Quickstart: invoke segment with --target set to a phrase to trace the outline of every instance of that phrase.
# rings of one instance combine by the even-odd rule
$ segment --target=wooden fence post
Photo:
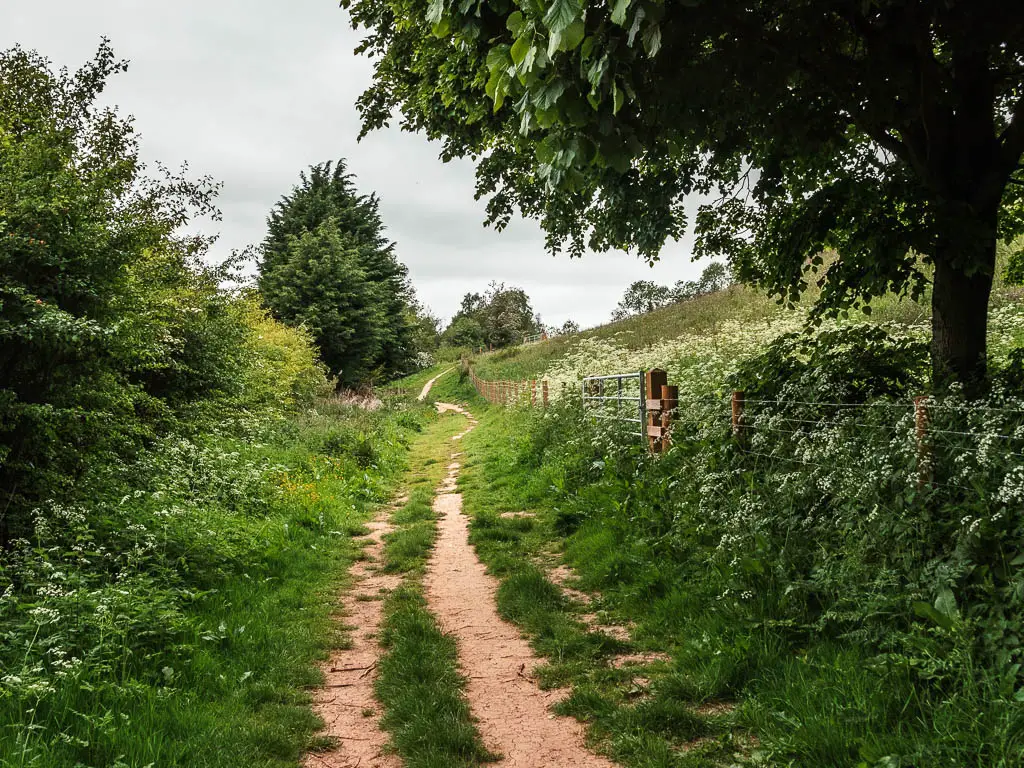
[[[928,435],[930,424],[930,412],[928,406],[929,396],[919,396],[914,398],[915,429],[917,450],[918,476],[917,488],[921,490],[931,485],[932,478],[932,453]]]
[[[545,410],[548,406],[549,400],[548,382],[546,379],[542,381],[542,403]]]
[[[733,391],[731,400],[732,414],[731,420],[733,437],[742,442],[745,437],[745,430],[743,422],[743,418],[745,406],[745,393],[742,391]]]
[[[661,446],[661,451],[664,452],[670,447],[671,443],[670,427],[675,414],[675,411],[678,406],[678,386],[670,385],[665,385],[661,387],[661,396],[663,407],[660,420],[662,429]]]
[[[667,385],[667,372],[661,369],[654,368],[647,371],[645,375],[645,391],[647,395],[647,421],[646,430],[648,438],[648,446],[651,453],[660,453],[662,449],[662,440],[663,432],[661,424],[661,413],[663,409],[660,397],[663,387]]]

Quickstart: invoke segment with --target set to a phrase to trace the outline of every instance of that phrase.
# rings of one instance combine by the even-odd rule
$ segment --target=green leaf
[[[432,34],[436,37],[445,37],[450,31],[450,19],[448,16],[444,16],[432,26]]]
[[[562,31],[550,31],[547,52],[549,58],[554,56],[554,55],[559,49],[561,45],[562,35]]]
[[[954,593],[948,588],[944,588],[939,591],[934,604],[934,608],[939,612],[945,616],[955,619],[959,617],[959,611]]]
[[[548,135],[541,142],[536,145],[536,156],[539,163],[544,164],[550,164],[553,160],[558,148],[558,138]]]
[[[525,36],[517,39],[510,48],[510,54],[513,62],[517,68],[521,65],[526,58],[528,52],[531,47],[531,42]]]
[[[641,24],[646,15],[643,7],[638,7],[634,15],[633,22],[629,29],[627,40],[629,46],[632,47],[636,36],[640,30]]]
[[[486,65],[488,69],[492,74],[496,71],[506,69],[511,62],[510,50],[510,46],[506,44],[500,44],[490,49],[487,54],[486,61]]]
[[[570,51],[576,49],[584,39],[586,30],[584,22],[581,19],[574,22],[565,30],[561,46],[561,50]]]
[[[586,60],[590,58],[596,43],[596,40],[594,36],[587,36],[583,42],[580,51],[580,56],[581,60]]]
[[[506,22],[507,29],[514,35],[518,37],[525,20],[521,11],[516,11],[510,15]]]
[[[549,109],[555,105],[565,90],[567,84],[563,80],[556,78],[548,82],[536,92],[533,102],[538,109],[545,110]]]
[[[933,606],[927,603],[918,601],[913,603],[913,609],[915,614],[920,617],[928,619],[944,629],[952,629],[953,625],[953,620],[948,616],[935,609]]]
[[[625,98],[625,94],[619,87],[616,81],[613,81],[612,95],[613,97],[613,113],[617,115],[624,103]]]
[[[613,6],[611,17],[611,21],[618,26],[625,26],[627,12],[630,5],[631,0],[615,0]]]
[[[644,30],[642,36],[642,40],[644,48],[649,57],[653,58],[657,54],[661,47],[662,42],[660,26],[657,22],[651,21]]]
[[[580,0],[553,0],[544,18],[544,23],[552,33],[561,33],[582,15],[582,5]]]
[[[507,72],[500,72],[499,77],[494,89],[494,106],[493,111],[496,113],[501,107],[509,91],[509,87],[511,83],[511,79]]]
[[[437,24],[441,19],[444,13],[445,4],[443,0],[431,0],[427,10],[426,19],[432,25]]]

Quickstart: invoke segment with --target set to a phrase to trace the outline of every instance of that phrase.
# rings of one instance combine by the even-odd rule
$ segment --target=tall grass
[[[315,664],[337,640],[331,616],[337,590],[356,551],[350,541],[377,503],[384,501],[403,466],[405,446],[426,415],[411,411],[366,412],[326,405],[298,421],[259,422],[195,438],[174,438],[155,446],[135,464],[89,480],[96,492],[88,502],[46,505],[37,512],[32,540],[20,543],[0,561],[0,735],[0,764],[7,766],[295,766],[317,726],[305,690],[320,680]]]

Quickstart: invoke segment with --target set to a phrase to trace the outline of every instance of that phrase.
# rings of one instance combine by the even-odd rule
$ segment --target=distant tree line
[[[713,262],[706,267],[697,281],[677,281],[674,286],[664,286],[651,281],[636,281],[630,285],[612,314],[612,320],[620,320],[631,316],[650,312],[660,307],[689,300],[722,290],[732,284],[732,277],[726,265],[720,262]]]
[[[506,287],[504,283],[492,282],[484,293],[466,293],[459,308],[440,339],[446,346],[475,348],[481,346],[500,348],[520,343],[524,336],[545,331],[540,315],[534,313],[529,297],[522,288]]]

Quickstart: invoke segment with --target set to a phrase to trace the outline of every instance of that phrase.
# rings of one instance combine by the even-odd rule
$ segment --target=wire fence
[[[655,369],[627,373],[590,375],[582,378],[579,391],[585,417],[596,422],[618,422],[627,431],[640,436],[652,453],[663,453],[674,442],[700,440],[731,433],[737,451],[754,461],[808,468],[829,477],[870,478],[870,482],[912,486],[919,490],[943,490],[972,493],[999,487],[1003,496],[1024,506],[1024,408],[922,396],[907,400],[894,399],[863,402],[751,397],[737,391],[722,397],[683,392],[668,384],[666,371]],[[474,389],[488,402],[508,406],[549,406],[550,397],[548,380],[484,380],[469,370]]]
[[[1024,409],[1004,408],[921,396],[910,401],[880,400],[864,403],[744,398],[742,393],[732,393],[731,428],[741,451],[754,458],[809,467],[833,477],[867,478],[876,483],[909,484],[921,491],[945,490],[962,493],[992,493],[994,488],[1008,500],[1024,486],[1024,447]]]
[[[508,406],[518,405],[541,406],[546,408],[549,403],[549,383],[546,379],[516,380],[485,380],[476,375],[475,371],[470,368],[469,375],[472,384],[477,393],[490,403]]]
[[[749,398],[739,391],[723,397],[680,391],[667,383],[666,372],[654,369],[630,374],[593,375],[583,378],[580,391],[585,415],[595,421],[614,421],[638,424],[652,454],[664,452],[673,442],[718,439],[731,432],[736,450],[756,465],[769,461],[776,467],[792,466],[810,469],[837,482],[889,483],[894,488],[908,485],[920,491],[947,490],[951,492],[991,494],[995,487],[1003,500],[1024,506],[1024,409],[926,396],[905,400],[900,399],[845,402],[811,399]]]

